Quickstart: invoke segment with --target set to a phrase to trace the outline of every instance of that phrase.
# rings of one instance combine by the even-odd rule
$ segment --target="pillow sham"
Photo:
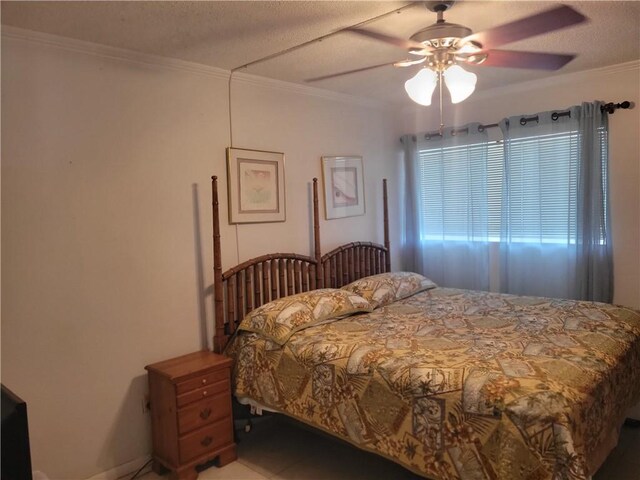
[[[362,278],[342,287],[342,289],[352,292],[366,299],[374,309],[381,307],[393,302],[407,297],[422,291],[437,287],[437,285],[429,279],[419,274],[411,272],[390,272]]]
[[[261,306],[247,314],[240,324],[238,329],[260,334],[280,345],[284,344],[294,333],[308,327],[340,318],[359,312],[369,312],[373,309],[367,300],[352,292],[344,290],[327,288],[310,291],[277,299]]]

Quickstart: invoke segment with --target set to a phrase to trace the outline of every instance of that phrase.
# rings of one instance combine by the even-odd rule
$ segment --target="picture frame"
[[[284,165],[285,161],[284,153],[227,147],[227,159],[228,190],[229,208],[229,224],[251,223],[284,222],[286,218]]]
[[[363,160],[361,156],[322,156],[322,161],[325,207],[325,216],[327,220],[361,215],[365,214],[364,176],[363,167]]]

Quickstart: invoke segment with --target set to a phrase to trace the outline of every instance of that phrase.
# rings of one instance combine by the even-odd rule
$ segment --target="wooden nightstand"
[[[233,429],[230,378],[231,359],[208,351],[201,351],[146,366],[149,382],[149,393],[152,421],[153,451],[153,470],[160,474],[164,468],[172,471],[179,480],[195,480],[198,475],[195,466],[217,459],[217,466],[223,466],[237,458]]]

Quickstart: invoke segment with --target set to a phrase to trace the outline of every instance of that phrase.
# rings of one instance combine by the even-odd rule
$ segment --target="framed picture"
[[[356,156],[336,156],[334,157],[322,157],[322,165],[324,189],[326,219],[333,219],[361,215],[365,214],[363,167],[362,157]]]
[[[229,220],[230,224],[247,223],[278,222],[286,221],[285,210],[284,154],[282,153],[242,149],[228,147],[227,152],[227,163],[229,206]]]

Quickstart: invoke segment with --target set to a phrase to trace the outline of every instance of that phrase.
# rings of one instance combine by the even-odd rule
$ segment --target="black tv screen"
[[[1,435],[1,480],[32,480],[32,473],[26,402],[16,395],[5,386],[1,384],[1,423],[0,427]]]

